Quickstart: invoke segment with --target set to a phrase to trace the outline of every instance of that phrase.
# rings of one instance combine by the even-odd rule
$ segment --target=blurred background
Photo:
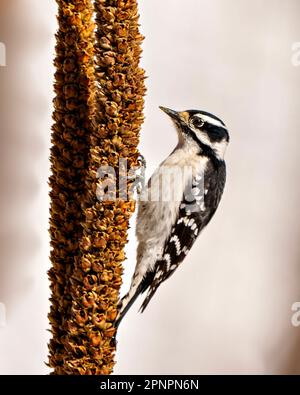
[[[149,77],[147,81],[146,120],[142,132],[140,148],[148,163],[148,175],[170,152],[176,143],[176,134],[166,116],[157,107],[161,105],[180,110],[195,108],[215,113],[225,121],[230,130],[231,142],[227,153],[228,179],[223,199],[215,217],[199,239],[185,262],[169,281],[162,285],[143,316],[137,313],[141,299],[131,310],[119,330],[116,374],[172,374],[231,373],[300,374],[300,327],[292,324],[292,305],[300,300],[300,229],[299,212],[300,190],[298,172],[299,165],[300,95],[300,68],[293,48],[300,48],[300,2],[296,0],[211,0],[140,0],[141,30],[146,37],[142,63]],[[48,205],[49,150],[53,91],[52,87],[56,5],[55,0],[0,0],[0,41],[6,48],[6,67],[0,61],[0,127],[1,133],[0,202],[1,218],[0,241],[1,254],[0,267],[0,374],[47,374],[48,310],[49,287],[47,273],[49,266]],[[127,290],[135,262],[135,242],[133,217],[123,291]],[[4,305],[6,309],[6,324],[3,315]]]

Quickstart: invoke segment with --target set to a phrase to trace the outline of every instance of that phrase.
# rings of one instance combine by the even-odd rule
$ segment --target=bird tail
[[[156,262],[155,269],[150,273],[148,273],[148,279],[147,286],[144,290],[145,292],[146,288],[150,288],[147,295],[139,310],[142,314],[153,297],[161,283],[165,281],[168,276],[165,272],[166,261],[167,260],[163,259]]]
[[[121,322],[124,317],[141,292],[142,286],[142,282],[137,288],[135,292],[131,297],[129,291],[121,300],[119,304],[119,313],[116,320],[114,325],[116,329],[117,329]]]
[[[148,293],[139,310],[142,314],[143,313],[149,303],[156,292],[160,283],[157,284],[153,286],[155,287],[151,288],[150,289]]]
[[[143,278],[139,285],[135,286],[136,287],[131,287],[130,291],[122,298],[119,304],[119,313],[114,324],[116,329],[117,329],[120,324],[120,323],[128,311],[140,294],[144,293],[148,287],[149,287],[153,280],[154,273],[152,272],[148,272]],[[136,281],[136,279],[133,280]]]

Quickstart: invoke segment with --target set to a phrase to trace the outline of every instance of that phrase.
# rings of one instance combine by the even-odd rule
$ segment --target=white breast
[[[172,227],[177,219],[179,208],[185,187],[193,176],[204,174],[208,158],[196,154],[194,147],[184,146],[175,150],[160,166],[154,173],[150,179],[149,186],[140,199],[137,218],[136,234],[139,242],[138,255],[138,264],[142,261],[142,265],[148,267],[152,267],[157,259],[161,258],[166,240],[170,236]]]

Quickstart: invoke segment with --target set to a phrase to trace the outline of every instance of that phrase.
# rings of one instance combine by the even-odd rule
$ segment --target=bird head
[[[166,113],[173,121],[177,129],[179,138],[179,144],[182,145],[198,146],[201,152],[206,152],[215,156],[218,160],[223,160],[226,149],[229,142],[229,135],[226,126],[223,121],[214,115],[207,112],[198,110],[176,111],[163,107],[159,108]]]

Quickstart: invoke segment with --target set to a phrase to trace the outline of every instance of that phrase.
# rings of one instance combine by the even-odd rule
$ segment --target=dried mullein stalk
[[[93,35],[92,8],[90,0],[75,0],[67,1],[57,0],[59,7],[59,30],[57,35],[56,78],[55,88],[56,92],[53,133],[52,164],[52,174],[50,181],[52,202],[50,231],[53,249],[51,255],[53,266],[49,273],[52,291],[50,319],[53,337],[50,343],[50,365],[54,370],[54,374],[108,374],[112,372],[114,364],[115,343],[113,339],[115,334],[113,323],[117,314],[117,305],[121,283],[122,262],[125,258],[123,249],[127,241],[128,220],[136,207],[132,197],[125,198],[123,190],[120,196],[119,176],[125,175],[118,164],[125,159],[129,170],[138,164],[138,151],[139,133],[143,118],[144,72],[139,67],[142,37],[138,30],[137,0],[95,0],[97,29],[95,46]],[[99,179],[99,167],[110,165],[117,175],[114,191],[116,199],[102,200],[99,193],[103,180]],[[96,74],[94,67],[94,53],[97,61]]]
[[[138,29],[137,1],[95,1],[97,27],[96,42],[97,80],[98,84],[95,126],[90,139],[90,151],[86,181],[86,194],[82,204],[85,216],[83,224],[83,236],[80,242],[80,256],[76,262],[72,278],[72,309],[75,319],[72,323],[81,336],[74,337],[74,346],[84,350],[81,360],[70,361],[75,373],[84,367],[83,374],[111,374],[114,364],[115,342],[113,338],[115,334],[113,323],[116,317],[122,271],[122,262],[125,258],[123,250],[127,240],[128,221],[136,206],[131,197],[125,198],[120,197],[119,176],[125,176],[119,166],[120,161],[126,159],[128,169],[137,166],[139,153],[137,149],[140,128],[143,118],[144,72],[139,67],[141,36]],[[99,167],[112,166],[117,178],[112,179],[115,199],[101,200],[102,180],[99,176]]]
[[[57,40],[55,64],[56,68],[55,80],[54,119],[51,154],[52,172],[50,179],[51,214],[50,227],[51,244],[52,248],[51,255],[52,267],[49,272],[51,283],[51,308],[49,316],[53,336],[49,344],[50,356],[49,363],[55,374],[64,374],[70,372],[67,364],[69,355],[82,355],[79,351],[72,351],[69,336],[72,331],[72,324],[70,320],[72,305],[72,296],[69,291],[69,278],[74,269],[75,261],[79,254],[79,241],[82,236],[83,230],[81,225],[84,217],[81,206],[84,193],[91,126],[91,119],[94,109],[95,70],[94,65],[94,50],[93,39],[94,35],[93,10],[90,0],[77,0],[69,1],[57,0],[59,11],[58,18],[59,28],[56,36]]]

